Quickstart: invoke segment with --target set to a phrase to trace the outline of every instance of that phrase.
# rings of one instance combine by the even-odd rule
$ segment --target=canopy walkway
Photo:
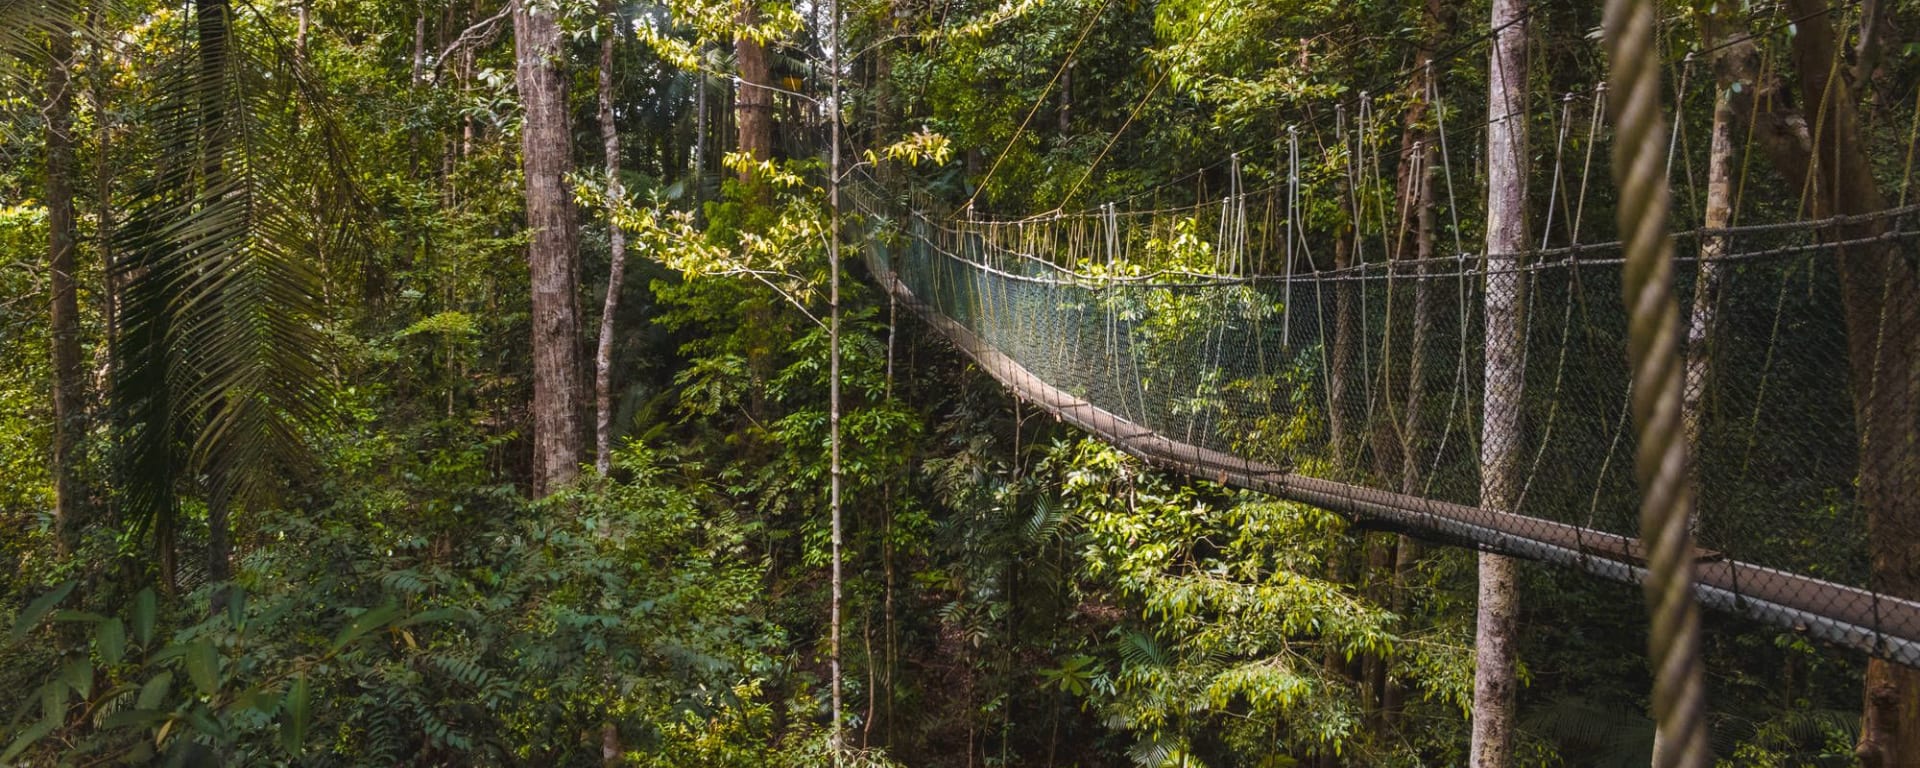
[[[1383,210],[1370,240],[1366,227],[1313,231],[1294,184],[1246,193],[1234,181],[1223,196],[1199,205],[1129,211],[1118,206],[1015,220],[917,212],[926,203],[862,187],[852,199],[874,225],[866,260],[877,282],[1017,396],[1144,460],[1193,477],[1326,508],[1369,528],[1524,557],[1631,584],[1646,576],[1639,540],[1618,249],[1613,243],[1579,243],[1580,225],[1564,223],[1568,242],[1521,255],[1526,285],[1525,343],[1515,352],[1525,369],[1523,501],[1510,511],[1478,507],[1485,259],[1460,249],[1446,256],[1412,254]],[[1696,423],[1697,596],[1703,604],[1909,665],[1920,665],[1920,602],[1880,591],[1871,575],[1865,513],[1855,495],[1858,457],[1836,268],[1838,248],[1882,248],[1889,258],[1914,259],[1913,207],[1872,217],[1872,237],[1843,240],[1863,222],[1803,222],[1679,234],[1681,298],[1707,297],[1694,312],[1713,311],[1709,349],[1698,349],[1712,370],[1686,399]],[[1696,255],[1708,238],[1730,247],[1707,263]],[[1907,344],[1919,328],[1889,329]]]

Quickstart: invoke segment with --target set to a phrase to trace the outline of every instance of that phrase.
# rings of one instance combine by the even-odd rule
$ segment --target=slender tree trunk
[[[1356,353],[1355,332],[1353,319],[1355,280],[1335,280],[1333,329],[1329,384],[1329,425],[1333,461],[1337,471],[1345,473],[1354,471],[1358,449],[1352,422],[1353,397],[1351,392]],[[1339,274],[1352,265],[1355,221],[1343,226],[1334,244],[1334,270]]]
[[[1861,13],[1860,30],[1854,65],[1852,69],[1852,82],[1863,91],[1872,90],[1875,72],[1878,68],[1880,55],[1884,49],[1884,41],[1891,25],[1885,13],[1885,3],[1880,0],[1863,0]]]
[[[410,84],[417,88],[423,83],[424,77],[426,29],[426,16],[423,10],[415,18],[410,75]]]
[[[601,41],[598,77],[598,119],[606,160],[610,254],[608,285],[602,312],[595,358],[596,433],[596,468],[603,477],[609,472],[611,464],[613,342],[616,316],[625,273],[626,233],[614,220],[614,213],[625,194],[620,178],[621,158],[620,141],[614,117],[613,54],[620,27],[612,0],[602,0],[601,11],[610,21]]]
[[[893,140],[895,125],[895,88],[892,75],[895,57],[901,55],[901,47],[889,41],[876,44],[880,48],[872,53],[874,64],[871,92],[873,133],[870,142],[871,146],[884,146]],[[883,34],[894,37],[899,35],[901,22],[898,0],[885,0],[882,6],[886,15],[886,24],[881,28]],[[893,164],[884,164],[875,169],[882,181],[891,180],[893,172]]]
[[[549,9],[531,9],[521,0],[513,0],[518,91],[525,111],[522,138],[527,224],[532,233],[529,261],[532,290],[534,496],[544,496],[570,483],[577,475],[582,457],[582,397],[576,218],[565,176],[572,168],[562,32]]]
[[[695,132],[692,159],[693,199],[699,200],[706,167],[706,151],[709,127],[709,84],[704,73],[696,72],[693,76],[695,80]]]
[[[1357,447],[1348,445],[1353,441],[1350,413],[1351,393],[1355,352],[1353,310],[1355,302],[1352,281],[1335,281],[1328,387],[1329,408],[1328,421],[1332,458],[1336,471],[1344,473],[1353,469],[1350,463],[1358,452]],[[1349,541],[1343,537],[1335,546],[1327,564],[1329,582],[1345,585],[1354,581],[1353,572],[1360,569],[1349,567]],[[1343,225],[1334,243],[1333,268],[1337,274],[1351,266],[1358,217]],[[1322,651],[1323,670],[1330,681],[1349,677],[1345,652],[1328,641]],[[1336,768],[1340,763],[1339,756],[1329,750],[1320,752],[1317,762],[1318,768]],[[1344,198],[1347,190],[1342,186],[1339,194]]]
[[[834,766],[841,766],[844,751],[842,633],[843,609],[843,551],[844,547],[843,514],[842,354],[841,257],[841,93],[842,63],[841,12],[838,0],[829,0],[832,19],[830,74],[831,79],[829,169],[830,221],[828,235],[830,366],[829,392],[831,569],[830,574],[831,595],[830,628],[831,742]]]
[[[1698,454],[1717,323],[1717,312],[1725,266],[1720,260],[1728,251],[1730,237],[1725,234],[1713,234],[1702,238],[1688,328],[1682,410],[1686,438],[1691,451]],[[1719,82],[1716,88],[1715,108],[1711,131],[1709,165],[1704,225],[1708,229],[1724,229],[1731,226],[1734,158],[1733,139],[1733,109],[1729,82]],[[1698,531],[1698,503],[1690,513],[1689,530]],[[1699,462],[1689,463],[1696,473]],[[1695,499],[1700,498],[1696,486]]]
[[[1355,351],[1353,312],[1353,281],[1335,280],[1333,331],[1329,386],[1329,425],[1334,465],[1340,473],[1350,472],[1358,449],[1348,444],[1353,441],[1349,412],[1351,401],[1350,393]],[[1341,537],[1328,563],[1328,580],[1335,584],[1348,585],[1355,582],[1354,574],[1365,566],[1355,567],[1348,561],[1359,554],[1349,539]],[[1334,268],[1338,273],[1351,265],[1356,222],[1349,222],[1335,239]],[[1349,675],[1344,651],[1328,641],[1323,651],[1323,668],[1329,680],[1347,679]],[[1318,768],[1334,768],[1340,764],[1339,757],[1330,750],[1319,754]]]
[[[1060,88],[1057,119],[1059,132],[1064,136],[1069,133],[1071,126],[1072,102],[1073,62],[1068,62],[1062,74]]]
[[[607,183],[610,264],[595,356],[595,468],[603,478],[611,472],[613,343],[618,306],[624,279],[626,248],[625,232],[615,219],[615,214],[626,195],[620,179],[621,147],[614,112],[614,52],[621,26],[615,0],[601,0],[600,11],[605,25],[600,42],[597,79],[598,103],[597,120],[602,139]],[[610,720],[602,725],[602,766],[618,766],[624,753],[617,726]]]
[[[100,303],[103,325],[102,342],[98,347],[100,373],[96,377],[101,390],[105,390],[113,379],[116,368],[113,351],[118,340],[120,287],[114,260],[113,239],[114,228],[112,207],[113,165],[111,132],[113,125],[109,103],[110,76],[106,72],[104,45],[89,46],[89,100],[93,106],[95,139],[93,168],[95,225],[94,238],[103,274]],[[86,25],[91,35],[103,35],[103,13],[97,5],[89,9]],[[103,513],[113,515],[110,498]]]
[[[1525,282],[1519,253],[1527,247],[1527,81],[1525,48],[1528,35],[1525,0],[1493,0],[1492,26],[1497,32],[1491,55],[1489,81],[1487,256],[1488,273],[1485,286],[1485,354],[1480,504],[1492,510],[1513,511],[1518,497],[1522,435]],[[1471,734],[1471,765],[1475,768],[1503,768],[1513,761],[1516,678],[1515,642],[1517,598],[1514,560],[1501,554],[1480,554],[1476,645],[1476,667]]]
[[[82,521],[85,493],[77,471],[79,441],[85,430],[84,385],[75,274],[75,250],[77,238],[73,182],[74,168],[72,121],[74,84],[71,79],[73,53],[68,27],[63,18],[50,34],[45,137],[47,157],[45,187],[49,235],[50,321],[53,374],[53,406],[52,473],[54,482],[56,542],[62,553],[72,552]]]
[[[1332,684],[1349,680],[1349,673],[1345,652],[1329,639],[1322,638],[1322,670],[1324,678]],[[1349,540],[1341,536],[1336,541],[1327,563],[1328,581],[1334,584],[1345,585],[1352,581],[1347,561],[1349,557]],[[1316,768],[1338,768],[1341,764],[1340,756],[1323,744],[1315,762]]]

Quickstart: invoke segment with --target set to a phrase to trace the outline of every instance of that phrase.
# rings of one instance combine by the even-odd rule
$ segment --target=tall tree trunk
[[[75,250],[77,239],[73,182],[74,168],[72,121],[74,84],[71,79],[73,53],[68,26],[63,16],[50,34],[45,137],[47,151],[45,189],[49,233],[50,321],[53,373],[53,407],[52,472],[54,481],[56,542],[62,553],[71,552],[81,526],[85,493],[77,471],[79,438],[85,433],[84,386],[75,275]]]
[[[1920,598],[1920,449],[1910,437],[1920,417],[1920,307],[1913,299],[1920,291],[1912,263],[1882,244],[1845,246],[1838,255],[1849,372],[1859,450],[1858,500],[1866,512],[1872,586],[1898,598]],[[1802,101],[1811,112],[1805,122],[1817,126],[1805,157],[1777,157],[1781,170],[1804,166],[1812,172],[1812,213],[1819,218],[1870,213],[1887,207],[1866,155],[1852,88],[1840,74],[1839,41],[1823,0],[1789,0],[1789,12],[1799,21],[1790,46]],[[1879,659],[1870,659],[1866,673],[1861,734],[1855,753],[1868,768],[1903,765],[1920,753],[1920,670]],[[1885,232],[1886,221],[1869,221],[1836,227],[1829,236],[1836,240],[1857,240]],[[1874,52],[1862,51],[1861,58],[1870,60]]]
[[[620,178],[621,158],[620,141],[614,117],[613,54],[620,27],[613,0],[602,0],[601,12],[609,21],[601,41],[598,72],[598,119],[606,161],[610,255],[608,283],[600,324],[595,360],[596,434],[596,468],[603,477],[609,472],[611,463],[613,341],[616,317],[625,271],[626,237],[623,229],[614,221],[614,214],[625,194]]]
[[[831,81],[828,185],[830,212],[828,236],[830,332],[829,394],[830,470],[829,498],[831,557],[830,582],[830,650],[831,722],[830,741],[834,762],[841,763],[845,748],[843,705],[843,661],[842,654],[844,527],[843,522],[842,337],[841,244],[842,229],[840,179],[841,175],[843,44],[839,0],[830,0],[829,7],[832,18],[830,72]],[[1015,616],[1010,609],[1008,617],[1010,627]]]
[[[1518,497],[1522,448],[1525,322],[1524,278],[1520,254],[1527,246],[1527,100],[1526,43],[1528,35],[1525,0],[1494,0],[1491,19],[1496,35],[1490,59],[1488,147],[1487,274],[1485,284],[1485,354],[1480,506],[1499,511],[1513,511]],[[1516,677],[1515,644],[1517,599],[1514,560],[1501,554],[1481,553],[1479,561],[1478,609],[1476,628],[1476,671],[1472,714],[1471,765],[1475,768],[1502,768],[1512,763]]]
[[[735,38],[736,65],[741,83],[736,99],[738,141],[737,150],[757,161],[770,159],[772,146],[772,107],[771,74],[765,46],[746,33]],[[754,0],[741,0],[738,15],[738,22],[745,27],[759,22]]]
[[[527,224],[532,233],[529,262],[532,287],[533,413],[533,493],[543,497],[572,481],[577,475],[582,457],[582,399],[576,221],[566,177],[572,167],[562,32],[549,9],[531,9],[521,0],[513,0],[518,91],[525,111],[522,138]]]
[[[769,160],[772,153],[772,105],[771,76],[765,45],[743,32],[735,37],[736,64],[740,81],[735,96],[736,151],[756,161]],[[746,354],[749,377],[747,418],[753,425],[765,425],[771,418],[770,383],[775,374],[774,345],[775,310],[767,302],[755,300],[746,307],[746,324],[750,329]],[[739,179],[750,186],[749,199],[762,203],[769,202],[769,191],[765,184],[754,180],[752,173],[741,173]],[[740,0],[737,20],[743,27],[759,23],[756,0]]]

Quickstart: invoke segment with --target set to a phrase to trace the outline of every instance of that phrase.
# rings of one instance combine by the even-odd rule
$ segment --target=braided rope
[[[1667,232],[1669,192],[1660,144],[1665,128],[1660,112],[1659,59],[1654,43],[1655,13],[1652,0],[1607,0],[1604,23],[1609,62],[1610,107],[1617,128],[1612,160],[1619,191],[1619,225],[1626,245],[1622,296],[1629,313],[1629,361],[1632,371],[1632,411],[1637,430],[1636,476],[1643,493],[1640,520],[1642,542],[1647,546],[1649,571],[1644,586],[1652,612],[1649,651],[1655,673],[1653,706],[1657,729],[1654,768],[1704,768],[1712,763],[1704,718],[1704,684],[1699,652],[1700,615],[1693,594],[1692,542],[1688,524],[1692,502],[1681,410],[1682,378],[1678,308],[1672,289],[1674,253]]]

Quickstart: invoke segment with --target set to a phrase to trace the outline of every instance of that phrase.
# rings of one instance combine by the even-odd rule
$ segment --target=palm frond
[[[15,94],[35,93],[39,79],[50,63],[49,39],[55,35],[73,35],[76,29],[75,18],[80,6],[76,0],[0,0],[0,93]],[[0,139],[15,141],[21,138],[11,133],[17,128],[10,121],[0,121]]]
[[[45,56],[47,36],[71,28],[78,7],[70,0],[0,0],[0,79],[6,76],[9,59],[35,60]]]
[[[224,34],[226,54],[204,57],[190,49],[168,62],[150,111],[164,164],[140,189],[121,233],[124,257],[115,267],[127,291],[116,397],[124,421],[127,504],[136,532],[170,517],[181,477],[200,478],[211,500],[246,505],[268,493],[306,458],[302,434],[328,414],[327,342],[317,254],[351,250],[351,227],[340,223],[356,206],[340,204],[353,197],[337,136],[305,74],[268,35],[254,34],[228,16],[224,29],[202,25],[201,34]]]

